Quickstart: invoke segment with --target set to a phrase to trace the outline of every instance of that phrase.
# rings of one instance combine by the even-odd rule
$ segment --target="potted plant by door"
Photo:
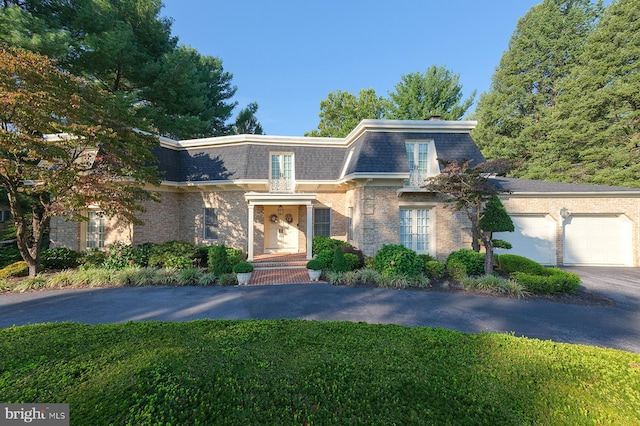
[[[247,285],[251,278],[252,273],[254,269],[253,265],[246,261],[242,261],[233,266],[233,271],[236,275],[239,285]]]
[[[321,275],[322,271],[324,267],[323,263],[320,260],[316,259],[312,259],[308,262],[307,263],[306,268],[308,269],[309,277],[311,281],[318,281]]]

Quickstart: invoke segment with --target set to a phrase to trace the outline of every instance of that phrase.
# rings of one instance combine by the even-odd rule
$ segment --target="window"
[[[347,240],[349,241],[353,240],[353,207],[348,207],[348,213],[347,211],[348,217],[348,221]]]
[[[204,208],[204,231],[203,238],[206,240],[213,240],[218,239],[218,222],[217,213],[215,208]]]
[[[103,212],[90,211],[88,213],[88,217],[86,239],[86,248],[89,249],[95,248],[100,249],[104,248],[105,228],[105,218]]]
[[[323,236],[330,237],[331,233],[331,208],[315,208],[313,218],[314,236]]]
[[[294,185],[293,154],[289,153],[271,153],[270,176],[270,190],[274,192],[289,192],[293,191]]]
[[[427,177],[429,171],[428,168],[429,161],[428,160],[428,143],[406,143],[406,149],[410,173],[409,186],[414,187],[419,187]]]
[[[400,244],[419,253],[429,253],[429,209],[400,209]]]
[[[11,220],[11,212],[7,210],[3,211],[0,211],[0,222],[7,222]]]

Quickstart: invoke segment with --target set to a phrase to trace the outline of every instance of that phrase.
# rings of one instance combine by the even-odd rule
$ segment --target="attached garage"
[[[565,265],[598,265],[621,266],[633,266],[632,222],[624,215],[572,215],[565,220],[564,227],[563,256]]]
[[[495,233],[493,238],[504,240],[510,242],[513,246],[511,250],[496,249],[496,253],[508,253],[523,256],[545,265],[556,265],[556,230],[557,226],[556,222],[550,215],[538,214],[524,215],[512,214],[511,218],[514,224],[514,232]]]

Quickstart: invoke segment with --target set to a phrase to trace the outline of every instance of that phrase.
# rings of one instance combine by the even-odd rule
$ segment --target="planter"
[[[251,278],[252,273],[250,272],[246,273],[238,273],[236,274],[239,286],[240,285],[247,285],[249,282]]]
[[[309,277],[311,281],[319,281],[319,279],[322,273],[322,270],[316,270],[308,269]]]

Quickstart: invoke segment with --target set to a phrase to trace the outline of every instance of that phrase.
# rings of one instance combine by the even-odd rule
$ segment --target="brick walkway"
[[[307,261],[305,253],[296,253],[294,254],[272,254],[256,255],[252,263],[255,268],[250,281],[248,285],[280,284],[303,283],[311,283],[306,266]]]

